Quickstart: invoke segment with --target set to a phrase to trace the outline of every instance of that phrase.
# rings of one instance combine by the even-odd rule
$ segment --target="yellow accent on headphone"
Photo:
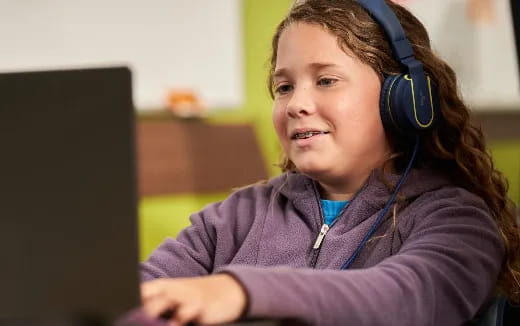
[[[413,81],[409,76],[408,74],[404,76],[404,79],[409,81],[411,82],[412,96],[413,102],[414,116],[417,123],[420,127],[424,128],[428,128],[432,123],[434,119],[433,101],[432,100],[431,87],[430,80],[429,76],[426,76],[428,84],[429,95],[430,97],[431,117],[430,121],[426,124],[423,124],[418,120],[415,102],[415,96],[414,92]]]

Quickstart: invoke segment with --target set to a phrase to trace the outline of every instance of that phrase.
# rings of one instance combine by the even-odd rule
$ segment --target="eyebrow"
[[[308,65],[312,70],[318,70],[326,68],[335,67],[339,67],[339,65],[332,63],[320,62],[316,62]],[[273,78],[279,78],[279,77],[287,75],[289,71],[287,68],[279,68],[281,69],[276,69],[274,73],[273,74]]]

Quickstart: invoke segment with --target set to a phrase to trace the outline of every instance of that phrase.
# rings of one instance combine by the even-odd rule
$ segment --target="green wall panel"
[[[493,142],[489,145],[492,153],[495,165],[505,175],[509,182],[509,196],[518,206],[520,203],[520,140],[516,141],[509,141]]]
[[[220,194],[213,194],[199,195],[193,194],[149,197],[145,197],[141,199],[139,207],[139,223],[140,259],[143,260],[163,241],[168,237],[175,237],[178,232],[189,225],[189,215],[200,210],[209,203],[223,200],[227,195],[227,193]]]

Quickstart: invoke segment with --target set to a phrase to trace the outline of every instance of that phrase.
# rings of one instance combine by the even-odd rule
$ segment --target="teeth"
[[[307,131],[309,132],[300,133],[296,133],[293,137],[293,139],[304,139],[309,138],[315,135],[322,134],[326,134],[329,132],[315,131]]]

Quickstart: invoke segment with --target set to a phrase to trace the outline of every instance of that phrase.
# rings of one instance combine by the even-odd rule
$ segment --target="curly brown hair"
[[[412,44],[416,59],[423,62],[426,73],[437,81],[442,117],[432,132],[423,135],[415,166],[432,168],[450,177],[454,183],[476,194],[485,200],[497,224],[505,246],[505,257],[497,285],[497,292],[508,297],[511,301],[520,302],[520,231],[516,217],[515,206],[507,195],[508,184],[503,174],[494,167],[493,160],[486,147],[485,139],[480,127],[472,123],[469,109],[462,99],[457,83],[456,74],[450,66],[432,51],[428,34],[421,22],[405,8],[386,0],[401,23],[406,35]],[[340,46],[357,56],[361,61],[370,66],[379,74],[381,81],[387,76],[401,72],[401,67],[392,54],[392,50],[384,31],[355,0],[309,0],[297,1],[286,17],[279,25],[272,40],[272,52],[268,86],[273,98],[273,73],[276,65],[278,42],[282,32],[292,23],[301,22],[319,25],[337,37]],[[405,167],[411,154],[411,147],[404,142],[392,141],[394,154],[384,165],[390,164],[400,172]],[[283,171],[296,171],[295,166],[284,154],[279,165]]]

